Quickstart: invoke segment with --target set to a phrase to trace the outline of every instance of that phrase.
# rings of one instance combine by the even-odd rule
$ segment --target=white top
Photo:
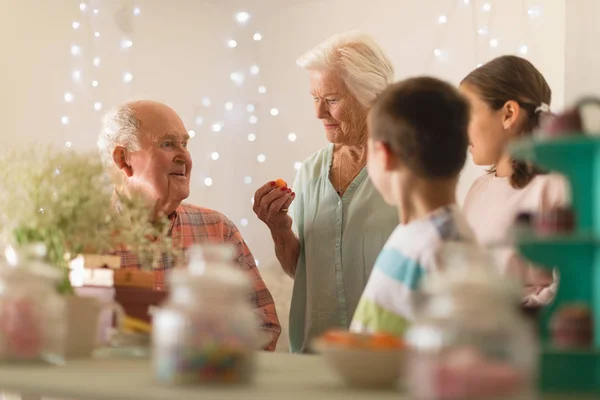
[[[467,194],[463,207],[463,213],[473,230],[479,243],[484,246],[491,246],[506,241],[509,230],[519,213],[524,212],[534,213],[549,210],[569,203],[569,184],[562,176],[554,174],[538,175],[524,189],[516,189],[511,186],[508,177],[497,177],[492,174],[486,174],[475,181]],[[514,249],[505,247],[499,250],[494,250],[499,266],[503,273],[516,276],[524,282],[526,288],[525,299],[528,304],[546,304],[552,299],[556,289],[552,276],[546,271],[535,267],[518,257]]]

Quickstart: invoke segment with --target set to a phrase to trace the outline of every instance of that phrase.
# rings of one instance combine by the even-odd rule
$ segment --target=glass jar
[[[61,271],[43,262],[46,248],[42,245],[23,247],[16,251],[11,247],[6,247],[5,252],[6,259],[0,263],[0,362],[16,363],[23,362],[44,362],[63,365],[66,335],[66,306],[64,298],[58,294],[56,287],[63,278]]]
[[[248,275],[234,266],[232,261],[234,253],[229,246],[205,246],[191,248],[188,253],[189,264],[187,269],[174,269],[170,275],[170,294],[164,304],[153,311],[153,360],[157,379],[163,383],[176,384],[217,383],[248,383],[252,378],[254,367],[254,354],[260,343],[260,321],[249,300],[252,289],[252,283]]]
[[[534,327],[520,312],[520,285],[501,276],[493,265],[492,258],[474,245],[449,243],[438,253],[438,271],[428,275],[423,282],[423,295],[418,303],[416,320],[405,336],[410,348],[407,383],[414,399],[423,400],[462,400],[475,399],[530,400],[535,398],[535,384],[537,377],[539,349]]]

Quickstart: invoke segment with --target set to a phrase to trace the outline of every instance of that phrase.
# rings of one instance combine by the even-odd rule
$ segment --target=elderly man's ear
[[[127,177],[131,177],[133,174],[133,170],[129,162],[129,155],[127,151],[124,147],[120,146],[116,146],[113,152],[113,160],[119,169],[125,173]]]

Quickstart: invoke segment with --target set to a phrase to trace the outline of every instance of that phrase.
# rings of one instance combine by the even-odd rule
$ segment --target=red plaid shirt
[[[227,217],[216,211],[187,204],[180,204],[175,213],[170,216],[171,222],[170,234],[174,246],[185,249],[196,243],[227,243],[234,246],[238,254],[237,261],[240,267],[250,273],[253,279],[255,289],[252,300],[256,307],[262,311],[263,317],[262,329],[273,337],[264,350],[274,351],[281,329],[273,299],[262,278],[255,264],[255,260],[244,240],[237,228]],[[165,271],[173,267],[173,260],[163,258],[154,272],[154,290],[166,290],[165,279]],[[137,256],[130,252],[119,252],[121,259],[121,268],[142,268]]]

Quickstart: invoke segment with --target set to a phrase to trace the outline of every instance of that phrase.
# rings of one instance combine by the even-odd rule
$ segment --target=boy
[[[436,269],[436,252],[445,241],[472,241],[473,236],[456,205],[455,194],[459,174],[465,162],[468,143],[469,105],[454,87],[438,79],[419,77],[393,84],[382,93],[374,104],[369,116],[369,135],[368,170],[372,181],[387,203],[397,207],[400,222],[380,252],[359,303],[350,327],[352,331],[403,335],[414,316],[414,303],[422,276]]]

